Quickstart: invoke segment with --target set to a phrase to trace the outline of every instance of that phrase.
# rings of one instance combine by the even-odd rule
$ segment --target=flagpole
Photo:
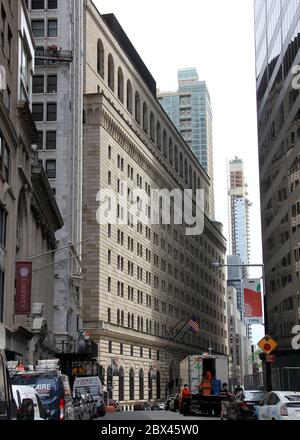
[[[184,323],[184,324],[176,334],[174,338],[173,337],[173,341],[175,341],[177,337],[185,327],[188,323],[189,321],[189,320]]]
[[[179,324],[181,322],[182,322],[181,318],[175,325],[175,326],[172,327],[167,334],[166,337],[169,337],[169,334],[171,337],[171,335],[175,329]]]

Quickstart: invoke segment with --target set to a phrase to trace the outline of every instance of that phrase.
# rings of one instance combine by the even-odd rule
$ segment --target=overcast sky
[[[253,0],[153,0],[149,2],[138,0],[94,0],[101,13],[114,13],[155,79],[160,91],[177,90],[177,68],[197,67],[199,79],[207,81],[211,97],[213,112],[215,201],[216,207],[216,219],[224,223],[224,235],[228,238],[227,169],[227,162],[236,155],[244,160],[250,200],[253,204],[250,211],[251,223],[251,263],[258,263],[262,262],[261,245],[258,162],[256,111]],[[254,342],[263,335],[262,326],[255,326]],[[250,276],[261,277],[260,269],[251,269]]]

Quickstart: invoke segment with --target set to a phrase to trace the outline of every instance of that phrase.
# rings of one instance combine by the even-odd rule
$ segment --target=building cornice
[[[101,15],[97,8],[91,0],[87,0],[86,10],[89,14],[103,35],[107,40],[130,74],[139,85],[148,101],[152,105],[155,112],[160,115],[163,122],[172,133],[176,142],[184,151],[189,157],[189,158],[194,165],[200,168],[202,178],[206,179],[207,182],[210,182],[210,177],[201,165],[178,131],[176,127],[160,104],[157,99],[155,99],[148,89],[143,80],[139,75],[137,75],[135,70],[132,66],[130,61],[122,55],[122,49],[116,41],[115,43],[115,39],[105,22],[101,19]]]

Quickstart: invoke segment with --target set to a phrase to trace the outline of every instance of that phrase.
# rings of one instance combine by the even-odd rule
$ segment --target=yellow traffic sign
[[[273,352],[278,345],[277,343],[273,338],[268,335],[267,335],[259,341],[257,345],[264,351],[264,353],[268,355]]]

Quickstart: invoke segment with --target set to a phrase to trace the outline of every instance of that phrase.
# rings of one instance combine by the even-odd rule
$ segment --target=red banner
[[[32,262],[16,262],[16,298],[15,315],[27,315],[31,313],[31,297],[32,275]]]
[[[247,324],[262,324],[263,313],[262,310],[262,301],[261,290],[260,279],[249,279],[244,281],[244,299],[245,311],[244,315]]]

